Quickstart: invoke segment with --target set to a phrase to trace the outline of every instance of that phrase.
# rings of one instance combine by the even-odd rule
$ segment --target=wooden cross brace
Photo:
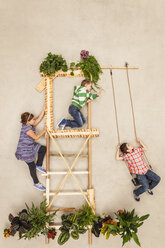
[[[78,181],[78,180],[72,172],[72,170],[74,167],[80,155],[84,149],[86,144],[91,137],[92,133],[90,134],[83,144],[79,152],[75,158],[71,166],[71,168],[68,163],[61,152],[61,151],[55,140],[47,128],[47,131],[53,142],[58,152],[62,158],[64,162],[68,169],[68,171],[54,195],[46,210],[48,211],[52,205],[57,195],[61,189],[61,188],[66,180],[69,174],[71,174],[76,183],[79,188],[81,193],[87,202],[89,206],[93,207],[90,202],[87,198],[86,195],[85,195],[83,190]]]

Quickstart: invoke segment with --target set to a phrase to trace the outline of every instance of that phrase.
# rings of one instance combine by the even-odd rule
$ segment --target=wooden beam
[[[64,158],[65,157],[75,157],[78,155],[76,154],[62,154]],[[60,157],[60,154],[56,153],[50,153],[50,156],[55,156]],[[85,158],[89,156],[86,154],[81,154],[79,157]]]
[[[70,75],[71,70],[69,70],[66,72],[62,72],[62,70],[60,70],[53,75],[52,76],[53,80],[54,79],[57,77],[67,77],[71,78],[78,77],[84,77],[84,75],[80,69],[79,68],[75,70],[74,71],[74,76]],[[109,66],[107,67],[101,67],[102,70],[107,70],[112,69],[112,70],[116,69],[120,70],[127,69],[132,69],[130,70],[135,69],[135,70],[140,68],[138,67],[112,67],[114,66],[110,67]],[[35,88],[40,94],[44,89],[45,87],[44,78],[40,83],[35,86]],[[46,77],[46,75],[42,73],[41,72],[41,77]]]
[[[58,208],[54,209],[48,209],[48,212],[53,212],[60,211],[67,212],[80,211],[84,211],[82,209],[70,208]]]
[[[78,195],[82,195],[82,192],[78,191],[77,192],[75,191],[70,192],[72,191],[68,192],[70,191],[60,191],[62,192],[58,192],[58,195],[67,196],[73,196]],[[53,196],[56,194],[54,192],[50,192],[49,195],[49,196]],[[83,191],[83,194],[86,195],[87,195],[87,191]],[[47,193],[43,193],[44,197],[46,194]],[[47,211],[49,209],[48,207]]]
[[[42,173],[41,176],[46,176],[47,177],[49,175],[65,175],[69,172],[65,171],[56,171],[52,172],[49,172],[45,174],[46,173]],[[86,175],[90,172],[86,171],[72,171],[72,174],[79,175]]]
[[[51,131],[51,135],[55,138],[67,138],[84,137],[88,137],[90,135],[93,137],[98,137],[99,135],[99,130],[97,129],[93,129],[90,128],[86,129],[77,129],[55,130]]]
[[[92,185],[92,172],[91,157],[91,137],[88,141],[88,189],[91,189]],[[87,113],[87,121],[88,129],[91,129],[91,102],[89,102],[87,108],[88,106]],[[92,233],[90,228],[88,231],[88,241],[89,245],[92,245]],[[88,198],[89,202],[90,201],[89,199],[89,195]]]
[[[50,170],[50,138],[48,133],[46,133],[46,145],[47,149],[46,154],[46,172],[48,173]],[[49,177],[50,176],[46,177],[49,178]]]

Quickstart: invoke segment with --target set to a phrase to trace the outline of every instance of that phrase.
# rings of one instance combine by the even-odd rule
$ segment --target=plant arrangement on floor
[[[27,209],[23,209],[15,218],[12,214],[9,214],[9,220],[11,224],[11,226],[10,227],[5,229],[4,231],[4,235],[5,237],[14,236],[18,231],[19,235],[19,238],[30,239],[40,235],[41,234],[47,235],[47,236],[54,231],[54,232],[51,238],[56,234],[55,230],[50,229],[47,227],[47,223],[50,224],[56,214],[56,212],[53,213],[48,215],[46,211],[46,200],[45,200],[40,203],[40,207],[35,207],[33,203],[31,208],[26,204]]]
[[[63,55],[58,55],[50,53],[48,53],[48,55],[41,64],[40,67],[40,72],[47,76],[54,76],[54,75],[57,71],[61,70],[64,72],[65,72],[69,69],[71,70],[70,75],[74,76],[74,70],[81,69],[83,73],[85,78],[91,80],[96,88],[99,88],[98,83],[99,77],[102,72],[101,68],[98,62],[94,56],[91,55],[90,56],[88,51],[82,50],[80,54],[81,61],[77,62],[79,63],[71,62],[70,65],[70,69],[68,66],[66,60],[61,56]]]
[[[111,218],[105,222],[104,221],[103,226],[101,229],[101,234],[105,235],[108,240],[111,234],[114,236],[119,235],[120,235],[123,241],[122,244],[123,245],[129,241],[133,238],[137,245],[141,246],[137,235],[138,229],[143,223],[143,221],[147,219],[149,216],[149,214],[139,217],[136,215],[135,214],[135,210],[134,208],[131,212],[124,210],[125,211],[120,210],[116,213],[115,213],[117,221],[113,221]]]
[[[84,234],[89,228],[89,226],[93,225],[94,221],[95,221],[99,218],[98,217],[94,215],[94,214],[91,207],[87,206],[83,206],[82,209],[82,211],[76,211],[67,215],[63,214],[61,218],[62,220],[62,225],[60,228],[61,233],[58,238],[58,244],[61,245],[62,245],[67,242],[70,237],[70,236],[74,239],[76,240],[79,239],[79,234]]]
[[[67,214],[63,214],[61,217],[62,223],[59,229],[61,233],[59,235],[57,241],[59,245],[65,244],[69,239],[71,237],[76,240],[78,240],[80,235],[86,233],[87,230],[91,229],[93,234],[98,238],[101,234],[105,236],[108,241],[110,235],[116,236],[120,236],[122,239],[122,245],[133,239],[137,245],[141,246],[137,234],[138,228],[143,225],[144,221],[149,217],[149,214],[139,217],[135,214],[135,210],[130,211],[122,210],[118,210],[115,214],[115,219],[113,220],[110,215],[102,217],[94,215],[92,208],[89,206],[82,206],[82,210]],[[48,224],[51,224],[56,213],[50,214],[46,213],[46,201],[42,201],[39,208],[35,207],[33,203],[31,208],[26,205],[27,209],[23,209],[15,218],[11,213],[9,216],[9,220],[11,223],[10,227],[4,229],[4,237],[6,238],[15,235],[18,231],[19,235],[19,238],[30,239],[39,236],[40,234],[45,235],[50,239],[54,239],[57,233],[55,229],[50,227],[48,229]]]

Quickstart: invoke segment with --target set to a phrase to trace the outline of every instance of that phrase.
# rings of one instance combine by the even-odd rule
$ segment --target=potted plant
[[[122,244],[123,245],[129,241],[133,238],[133,239],[137,245],[141,246],[137,235],[138,229],[143,223],[143,221],[147,219],[149,216],[149,214],[139,217],[136,214],[135,216],[135,211],[134,208],[131,212],[129,211],[124,210],[124,211],[119,210],[117,213],[115,213],[117,221],[110,220],[103,223],[103,226],[101,230],[101,233],[106,236],[106,239],[110,239],[109,238],[111,234],[115,236],[118,235],[120,235],[123,241]]]
[[[55,237],[56,233],[54,229],[49,229],[47,226],[47,222],[49,225],[52,220],[56,213],[56,212],[53,213],[48,215],[46,211],[46,200],[45,200],[40,203],[40,207],[35,207],[33,203],[31,208],[26,204],[27,209],[23,209],[18,215],[14,217],[12,214],[9,214],[9,220],[11,224],[10,228],[5,228],[4,231],[4,237],[14,236],[18,231],[19,235],[19,238],[30,239],[40,235],[41,234],[47,235],[51,235],[52,236],[48,238],[52,238]]]
[[[59,245],[63,245],[65,243],[69,240],[70,236],[74,239],[76,240],[79,239],[79,235],[82,234],[84,234],[89,228],[89,226],[93,226],[94,222],[95,221],[99,218],[98,217],[94,215],[94,214],[91,207],[87,206],[83,206],[82,209],[82,211],[76,211],[67,215],[65,215],[63,214],[61,218],[62,222],[62,226],[60,228],[61,233],[58,238],[58,243]]]
[[[76,63],[74,62],[70,63],[70,67],[72,71],[71,74],[72,75],[74,75],[74,69],[76,69],[80,68],[84,74],[84,77],[87,79],[91,80],[96,88],[99,88],[98,83],[99,77],[102,72],[101,68],[98,62],[94,56],[91,55],[90,56],[88,51],[82,50],[80,54],[81,60],[80,62]]]
[[[66,60],[64,60],[64,58],[60,55],[53,54],[50,52],[49,51],[48,55],[41,64],[40,67],[40,72],[47,76],[53,76],[57,71],[61,70],[65,72],[69,69],[68,68]]]

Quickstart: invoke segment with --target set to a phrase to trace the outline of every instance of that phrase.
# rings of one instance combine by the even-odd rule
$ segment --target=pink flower
[[[89,52],[85,50],[82,50],[80,54],[82,59],[86,59],[89,55]]]

